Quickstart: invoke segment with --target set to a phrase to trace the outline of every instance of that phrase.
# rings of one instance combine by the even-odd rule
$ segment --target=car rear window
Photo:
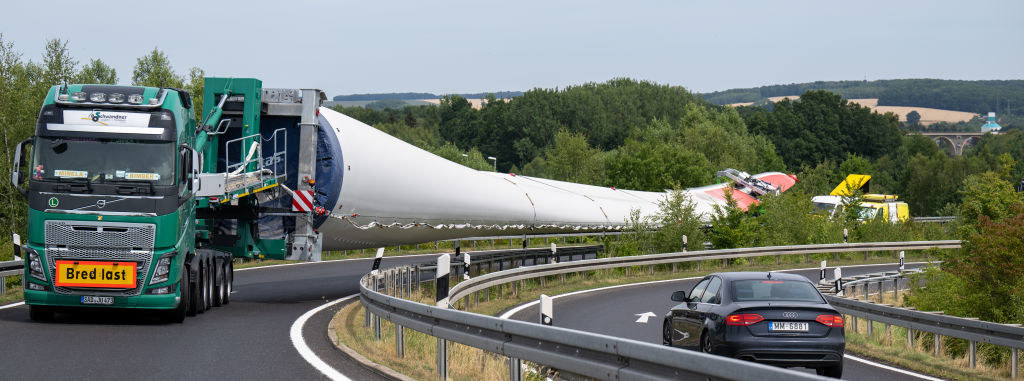
[[[733,299],[740,302],[747,301],[785,301],[824,302],[820,295],[810,283],[802,281],[778,280],[738,280],[732,281]]]

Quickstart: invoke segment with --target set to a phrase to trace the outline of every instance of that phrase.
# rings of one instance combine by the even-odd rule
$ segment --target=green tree
[[[628,189],[659,191],[676,187],[692,187],[709,183],[714,172],[709,161],[701,154],[661,140],[640,141],[629,139],[625,144],[607,158],[606,163],[607,185]]]
[[[971,225],[976,225],[983,217],[997,222],[1009,217],[1014,213],[1020,212],[1017,206],[1021,201],[1021,195],[1015,191],[1012,184],[1001,178],[999,174],[990,171],[985,173],[968,176],[964,181],[959,193],[962,198],[959,208],[959,214],[962,222]]]
[[[170,88],[182,88],[185,79],[175,73],[169,60],[163,52],[155,47],[151,52],[144,56],[138,58],[133,71],[132,80],[132,84],[138,86],[148,86]]]
[[[909,112],[906,116],[906,121],[907,125],[914,126],[919,125],[921,120],[921,115],[915,110]]]
[[[554,135],[554,146],[547,150],[544,155],[544,162],[546,166],[546,174],[553,179],[581,183],[597,185],[602,183],[604,178],[604,169],[603,154],[599,149],[591,148],[582,134],[570,133],[564,129]]]
[[[43,70],[42,77],[40,84],[43,88],[48,88],[52,85],[68,83],[73,79],[78,62],[72,58],[67,47],[68,42],[57,39],[52,39],[46,42],[42,66]]]
[[[116,70],[99,59],[91,59],[89,63],[82,67],[80,71],[75,76],[73,81],[77,83],[88,84],[117,84],[118,78]]]
[[[198,67],[193,67],[189,69],[188,80],[184,85],[184,89],[190,94],[192,100],[193,108],[197,124],[202,122],[203,115],[202,111],[204,96],[205,72],[204,70]]]

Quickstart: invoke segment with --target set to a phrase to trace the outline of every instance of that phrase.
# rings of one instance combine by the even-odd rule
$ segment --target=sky
[[[184,74],[191,67],[201,67],[210,76],[255,77],[263,80],[264,87],[321,88],[331,95],[398,92],[464,93],[555,88],[625,77],[684,87],[695,92],[823,80],[868,80],[901,78],[982,79],[1024,79],[1024,1],[684,1],[345,1],[309,0],[269,1],[33,1],[6,2],[0,15],[0,35],[27,59],[40,62],[46,41],[55,37],[67,41],[71,54],[83,64],[96,57],[116,68],[121,83],[128,84],[137,58],[157,48],[166,53],[177,72]]]

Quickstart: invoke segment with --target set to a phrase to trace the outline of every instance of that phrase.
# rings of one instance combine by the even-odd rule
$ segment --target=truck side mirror
[[[31,138],[27,138],[17,145],[13,158],[11,178],[12,184],[23,196],[27,196],[27,191],[21,187],[21,182],[27,177],[22,176],[21,169],[22,161],[25,151],[24,147],[31,142]]]
[[[672,293],[671,298],[672,301],[681,302],[687,302],[686,292],[684,291],[676,291]]]

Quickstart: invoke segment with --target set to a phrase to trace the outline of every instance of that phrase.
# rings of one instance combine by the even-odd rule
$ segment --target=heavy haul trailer
[[[51,87],[44,101],[34,136],[18,144],[11,181],[28,200],[28,213],[24,298],[33,319],[48,320],[61,306],[160,309],[168,320],[177,321],[230,301],[233,257],[319,260],[320,240],[310,211],[293,211],[290,204],[296,191],[322,198],[313,193],[317,169],[318,153],[317,109],[325,96],[320,90],[263,89],[259,79],[206,78],[204,110],[210,111],[197,123],[189,93],[176,89],[132,86],[68,85]],[[331,149],[321,149],[322,155],[331,155]]]

